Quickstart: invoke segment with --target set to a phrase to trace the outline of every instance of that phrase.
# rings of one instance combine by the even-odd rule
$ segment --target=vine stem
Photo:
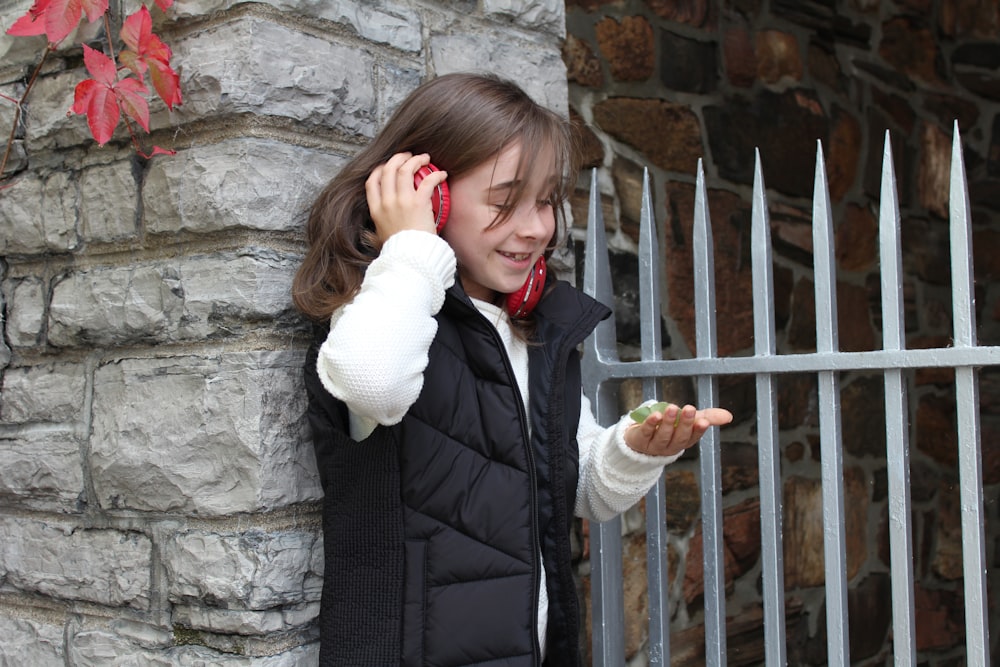
[[[0,181],[3,181],[3,174],[12,151],[17,129],[20,119],[23,105],[37,78],[47,57],[54,49],[54,44],[48,43],[22,94],[20,100],[15,100],[15,109],[14,118],[5,150],[1,159],[0,157]]]
[[[109,8],[103,13],[103,18],[105,33],[109,54],[108,54],[112,62],[117,63],[117,58],[115,52],[112,36],[110,18],[111,9],[109,4]]]

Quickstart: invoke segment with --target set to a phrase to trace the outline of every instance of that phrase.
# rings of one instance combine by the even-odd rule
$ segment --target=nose
[[[530,204],[525,206],[525,210],[518,221],[517,234],[523,238],[536,239],[549,239],[554,232],[555,224],[553,208],[547,205],[543,206]]]

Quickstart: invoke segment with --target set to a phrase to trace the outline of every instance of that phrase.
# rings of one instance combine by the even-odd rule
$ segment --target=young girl
[[[574,134],[566,120],[536,104],[515,84],[490,76],[453,73],[423,84],[404,102],[379,136],[337,175],[314,203],[308,223],[308,252],[293,284],[295,304],[321,325],[305,366],[310,421],[324,490],[325,577],[320,621],[322,665],[579,665],[580,619],[571,560],[570,535],[575,515],[603,521],[637,503],[669,464],[709,428],[732,420],[727,410],[671,406],[636,425],[627,415],[609,429],[598,426],[582,393],[577,347],[609,310],[566,283],[546,277],[541,300],[527,317],[511,315],[506,296],[519,291],[564,232],[563,205],[576,174]],[[447,181],[451,213],[438,234],[433,202]],[[441,171],[420,171],[432,160]]]

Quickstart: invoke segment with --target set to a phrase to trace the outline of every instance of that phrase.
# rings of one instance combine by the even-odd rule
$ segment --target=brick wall
[[[565,113],[567,81],[560,51],[565,22],[560,0],[270,2],[247,4],[210,0],[179,0],[156,30],[173,49],[185,103],[172,113],[153,105],[153,139],[178,154],[145,162],[135,157],[123,132],[101,149],[89,139],[83,118],[66,116],[76,82],[85,78],[78,45],[54,53],[28,102],[24,132],[16,144],[13,184],[0,192],[0,551],[0,665],[86,665],[189,664],[277,666],[313,664],[322,563],[317,500],[320,492],[303,416],[305,403],[300,371],[307,332],[290,304],[289,284],[303,249],[303,211],[319,188],[374,133],[402,98],[427,75],[462,69],[491,69],[517,78],[541,101]],[[0,92],[17,98],[45,42],[0,35]],[[4,28],[31,5],[27,0],[0,0]],[[0,120],[12,117],[0,102]]]
[[[946,189],[953,121],[961,125],[973,211],[979,342],[989,346],[1000,342],[1000,198],[1000,9],[994,0],[567,0],[567,60],[571,111],[590,127],[589,163],[598,166],[616,278],[618,330],[626,355],[638,346],[634,281],[642,167],[651,169],[655,215],[664,229],[666,355],[688,358],[694,349],[690,246],[696,160],[704,158],[714,241],[720,355],[752,353],[750,193],[755,148],[759,146],[771,212],[779,354],[815,350],[810,219],[817,138],[823,142],[834,209],[841,349],[870,350],[881,346],[877,222],[884,133],[891,133],[901,205],[908,347],[947,346],[951,330]],[[921,665],[964,665],[964,626],[954,394],[949,371],[919,371],[908,376],[912,407],[911,462],[918,647]],[[892,653],[883,390],[881,377],[851,372],[844,377],[842,398],[851,658],[855,665],[884,665]],[[826,664],[820,476],[815,379],[783,374],[778,380],[784,495],[784,555],[789,664]],[[730,378],[722,382],[722,403],[736,413],[736,423],[721,433],[729,665],[757,664],[762,658],[759,519],[753,378]],[[700,509],[696,456],[686,457],[667,471],[673,665],[703,665]],[[997,565],[997,499],[1000,494],[1000,417],[997,369],[981,373],[983,448],[988,563]],[[642,649],[646,640],[645,541],[639,509],[626,522],[627,645],[632,664],[646,664]],[[689,401],[693,389],[680,381],[667,394]],[[993,600],[989,603],[992,628],[1000,620]],[[585,220],[585,200],[580,199],[576,219]],[[990,589],[1000,583],[990,570]]]

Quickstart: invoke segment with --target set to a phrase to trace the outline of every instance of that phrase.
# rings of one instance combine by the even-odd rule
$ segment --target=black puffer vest
[[[325,576],[321,614],[321,665],[439,665],[445,667],[475,664],[539,666],[537,603],[541,567],[545,567],[549,605],[546,665],[579,665],[579,612],[572,571],[569,539],[578,477],[578,450],[575,438],[580,410],[580,373],[576,347],[610,311],[565,283],[556,282],[536,310],[536,342],[529,346],[530,440],[520,393],[498,334],[456,285],[447,293],[419,398],[399,425],[378,428],[361,444],[350,440],[346,407],[323,390],[315,371],[316,352],[326,333],[321,331],[308,356],[305,369],[316,455],[324,487]]]

